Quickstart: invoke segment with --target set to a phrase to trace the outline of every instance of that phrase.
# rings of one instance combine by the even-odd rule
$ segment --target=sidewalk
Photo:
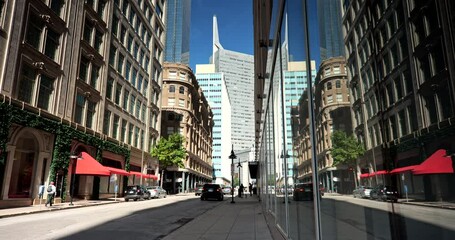
[[[63,203],[55,204],[51,207],[45,207],[45,201],[40,205],[36,205],[24,207],[10,208],[4,209],[0,209],[0,219],[2,218],[16,216],[36,213],[48,211],[53,211],[66,209],[73,208],[77,208],[97,205],[108,204],[113,204],[122,202],[124,198],[117,198],[117,201],[114,201],[114,198],[110,199],[96,200],[80,200],[74,201],[72,206],[67,202]]]
[[[231,203],[231,195],[225,195],[225,199],[223,203],[201,215],[190,222],[184,225],[167,236],[163,240],[209,239],[218,239],[235,240],[239,239],[246,240],[253,240],[258,239],[263,240],[282,239],[272,234],[267,223],[260,203],[255,195],[244,198],[234,197],[235,203]]]

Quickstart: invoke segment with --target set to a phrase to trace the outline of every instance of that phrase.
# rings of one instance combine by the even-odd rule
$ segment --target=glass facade
[[[167,7],[166,28],[165,62],[177,62],[189,65],[190,36],[191,4],[191,0],[166,0]]]
[[[450,223],[455,220],[454,203],[455,128],[452,122],[455,118],[455,73],[453,13],[444,9],[454,9],[454,2],[439,0],[423,1],[403,0],[387,1],[346,0],[339,3],[340,25],[344,50],[340,57],[327,59],[315,67],[308,59],[317,58],[320,47],[311,40],[318,31],[310,31],[316,20],[310,18],[312,9],[326,1],[305,1],[255,0],[254,4],[255,34],[255,84],[256,160],[260,163],[257,183],[262,204],[281,234],[288,239],[453,239],[455,228]],[[295,88],[292,80],[297,74],[289,69],[293,62],[305,62],[305,68],[298,73],[305,78],[305,84]],[[332,24],[329,19],[319,18],[319,28]],[[283,175],[291,180],[283,185]],[[325,31],[333,36],[337,32]]]

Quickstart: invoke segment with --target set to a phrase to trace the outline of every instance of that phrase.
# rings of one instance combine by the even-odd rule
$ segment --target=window
[[[100,71],[100,67],[95,65],[92,65],[92,69],[91,76],[90,84],[93,88],[97,88],[97,85],[99,77]]]
[[[119,19],[116,14],[115,16],[114,14],[112,24],[112,33],[116,36],[118,37],[119,20]]]
[[[111,78],[109,78],[107,82],[106,91],[106,98],[110,99],[111,101],[112,99],[113,88],[114,80]]]
[[[337,93],[336,97],[336,101],[338,102],[342,102],[343,100],[342,94],[341,93]]]
[[[129,113],[133,115],[134,114],[134,110],[136,99],[136,97],[132,95],[131,94],[130,101],[130,106]]]
[[[183,99],[179,99],[179,107],[185,107],[185,100]]]
[[[122,120],[121,138],[121,141],[124,142],[126,141],[125,136],[126,138],[127,125],[127,121],[123,119]]]
[[[341,73],[340,68],[340,66],[334,66],[333,69],[333,73],[336,74],[340,74]]]
[[[174,127],[167,127],[167,133],[168,135],[172,135],[174,132]]]
[[[58,60],[58,51],[60,43],[60,36],[61,34],[48,27],[44,22],[43,18],[38,17],[35,13],[31,13],[29,17],[28,24],[27,32],[25,37],[25,41],[38,51],[45,54],[48,57],[55,61]]]
[[[117,82],[116,87],[115,92],[116,90],[115,99],[115,103],[118,105],[120,105],[120,101],[122,89],[122,85],[118,83]]]
[[[119,53],[117,68],[117,70],[121,75],[123,72],[124,57],[123,55]]]
[[[130,144],[131,146],[132,142],[133,132],[134,128],[133,124],[130,123],[129,125],[128,138],[128,144]]]
[[[327,103],[333,103],[333,96],[332,95],[328,95],[327,98]]]
[[[138,118],[139,120],[140,116],[142,103],[139,101],[137,101],[136,104],[135,114],[136,118]]]
[[[336,80],[336,88],[341,88],[341,81],[340,80]]]
[[[115,66],[115,57],[117,49],[116,50],[115,46],[111,45],[109,56],[109,63],[111,66]]]
[[[53,96],[55,79],[43,74],[38,75],[36,71],[28,65],[23,65],[18,87],[18,99],[22,101],[26,102],[32,105],[46,110],[50,110],[51,105],[51,101]]]
[[[88,101],[87,113],[86,118],[86,122],[85,126],[92,129],[93,125],[96,112],[96,103],[92,102],[93,101]]]
[[[81,124],[83,123],[83,115],[85,108],[85,96],[78,92],[76,98],[75,116],[74,119],[75,122]]]
[[[169,89],[169,93],[170,92],[174,93],[175,91],[175,86],[174,85],[170,85]]]
[[[180,88],[179,86],[179,92],[180,94],[184,94],[185,90],[185,87],[181,86]]]
[[[79,72],[79,77],[82,81],[86,82],[88,77],[89,65],[89,61],[85,56],[81,56]]]
[[[326,85],[326,90],[331,90],[332,88],[332,83],[331,82],[327,82]]]
[[[103,132],[105,135],[109,135],[109,131],[110,123],[111,112],[109,110],[105,110],[103,121]]]
[[[175,98],[169,98],[168,101],[168,106],[174,106],[175,104]]]
[[[114,120],[113,122],[112,137],[115,139],[119,138],[118,137],[119,126],[120,122],[120,118],[119,116],[114,114]]]
[[[57,15],[61,17],[62,11],[62,9],[64,5],[65,1],[63,0],[50,0],[50,2],[49,6],[52,11]],[[1,3],[2,1],[0,0],[0,1]],[[1,7],[0,10],[1,12]]]
[[[125,90],[124,92],[123,99],[123,109],[126,110],[128,109],[129,91]]]

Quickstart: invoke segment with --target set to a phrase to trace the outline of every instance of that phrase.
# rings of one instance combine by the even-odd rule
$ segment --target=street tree
[[[348,165],[355,164],[356,159],[364,154],[365,150],[363,144],[358,141],[353,135],[348,136],[344,131],[335,131],[332,136],[332,146],[331,153],[333,160],[333,165],[336,166],[341,164]]]
[[[166,138],[161,138],[156,146],[152,149],[151,154],[152,157],[156,157],[159,161],[160,167],[162,170],[162,175],[161,184],[163,183],[164,171],[167,167],[171,167],[173,166],[183,168],[184,166],[183,160],[186,155],[186,150],[183,145],[184,139],[182,135],[177,133],[170,135]]]

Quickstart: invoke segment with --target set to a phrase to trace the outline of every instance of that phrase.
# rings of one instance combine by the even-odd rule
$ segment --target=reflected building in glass
[[[329,58],[321,64],[316,83],[308,85],[299,100],[299,108],[292,107],[292,132],[302,131],[297,140],[301,149],[293,149],[297,160],[294,176],[294,185],[281,187],[277,177],[282,173],[282,150],[286,143],[286,128],[281,125],[285,120],[283,101],[285,94],[284,78],[287,67],[282,61],[283,52],[289,51],[288,56],[293,56],[293,61],[309,60],[313,44],[306,20],[317,1],[289,1],[253,0],[255,59],[255,121],[256,159],[259,163],[257,180],[262,207],[270,213],[271,225],[275,225],[285,239],[366,239],[371,238],[394,239],[451,239],[455,232],[455,227],[444,222],[455,221],[455,213],[446,210],[455,199],[454,188],[455,127],[453,123],[455,106],[454,49],[454,22],[455,2],[442,0],[418,1],[411,0],[383,1],[351,0],[342,2],[342,26],[345,52],[344,58]],[[366,150],[365,154],[351,162],[353,169],[333,169],[330,156],[331,144],[330,140],[333,130],[343,130],[353,133]],[[354,198],[351,192],[361,185],[373,187],[366,200]],[[289,33],[286,32],[285,15],[289,20]],[[307,76],[311,76],[311,65],[307,63]],[[319,182],[328,190],[322,195]],[[350,170],[337,176],[340,170]],[[426,216],[419,216],[421,212],[427,212]],[[302,195],[308,197],[303,202]],[[289,44],[285,46],[286,36]]]
[[[342,0],[317,0],[317,9],[319,32],[320,52],[321,60],[327,59],[333,57],[344,56],[344,46],[342,30],[342,13],[341,9],[342,5]]]

